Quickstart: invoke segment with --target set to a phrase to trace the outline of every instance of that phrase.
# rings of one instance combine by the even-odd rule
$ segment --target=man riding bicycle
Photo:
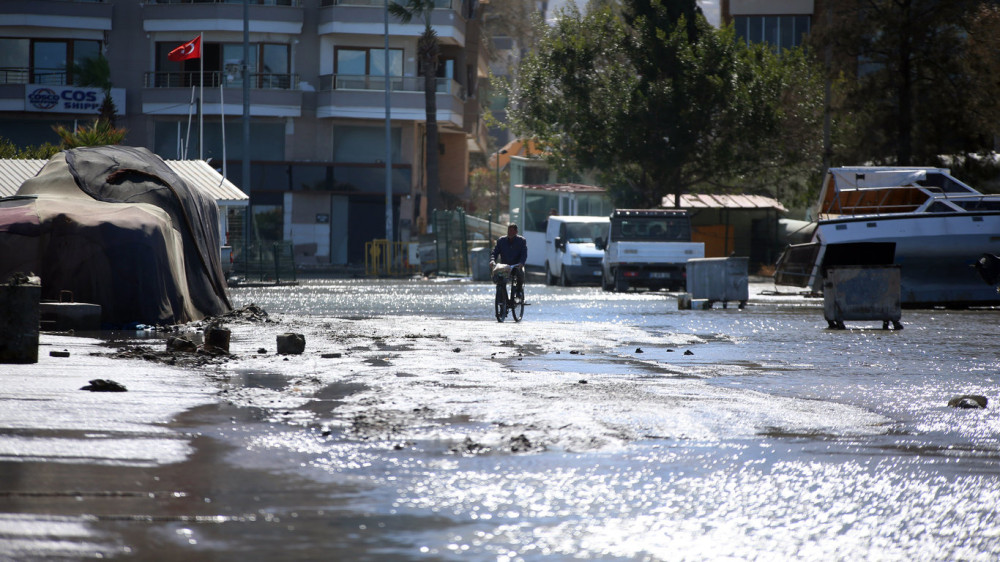
[[[520,293],[523,289],[524,275],[523,271],[527,256],[527,246],[525,238],[518,235],[518,226],[514,223],[509,223],[506,236],[498,238],[491,255],[490,267],[491,273],[497,263],[511,265],[517,289]]]

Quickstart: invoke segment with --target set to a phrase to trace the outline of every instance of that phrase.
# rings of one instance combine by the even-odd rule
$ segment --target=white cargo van
[[[545,260],[546,280],[549,285],[557,283],[563,286],[578,283],[589,283],[598,284],[601,280],[604,252],[595,247],[595,239],[607,239],[610,222],[608,217],[569,216],[550,216],[547,224],[545,245],[546,251]]]

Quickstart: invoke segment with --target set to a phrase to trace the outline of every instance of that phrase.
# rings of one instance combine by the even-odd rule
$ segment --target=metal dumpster
[[[884,329],[888,329],[891,322],[894,329],[901,330],[901,306],[900,265],[873,265],[871,266],[841,266],[828,268],[823,286],[824,302],[824,315],[830,328],[845,329],[844,321],[857,320],[882,320]]]
[[[748,299],[748,257],[729,257],[727,258],[698,258],[688,260],[686,266],[686,288],[692,299],[704,299],[708,301],[709,307],[715,302],[723,302],[723,308],[727,307],[729,301],[739,302],[739,309],[744,307]]]

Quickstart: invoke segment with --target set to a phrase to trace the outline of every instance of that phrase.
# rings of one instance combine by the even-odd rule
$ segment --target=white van
[[[545,244],[546,252],[545,259],[546,281],[550,286],[557,282],[563,286],[575,283],[590,283],[597,284],[601,282],[604,252],[595,248],[595,239],[607,239],[610,222],[608,217],[569,216],[550,216],[547,223]]]

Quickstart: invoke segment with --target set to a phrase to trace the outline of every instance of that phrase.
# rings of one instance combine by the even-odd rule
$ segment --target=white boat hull
[[[987,212],[960,214],[919,214],[844,218],[819,221],[813,241],[821,244],[819,259],[812,283],[821,283],[822,268],[839,264],[829,263],[832,253],[850,254],[857,244],[892,244],[893,262],[901,267],[901,303],[907,307],[1000,305],[1000,294],[995,286],[987,285],[973,266],[983,253],[1000,253],[1000,213]]]

